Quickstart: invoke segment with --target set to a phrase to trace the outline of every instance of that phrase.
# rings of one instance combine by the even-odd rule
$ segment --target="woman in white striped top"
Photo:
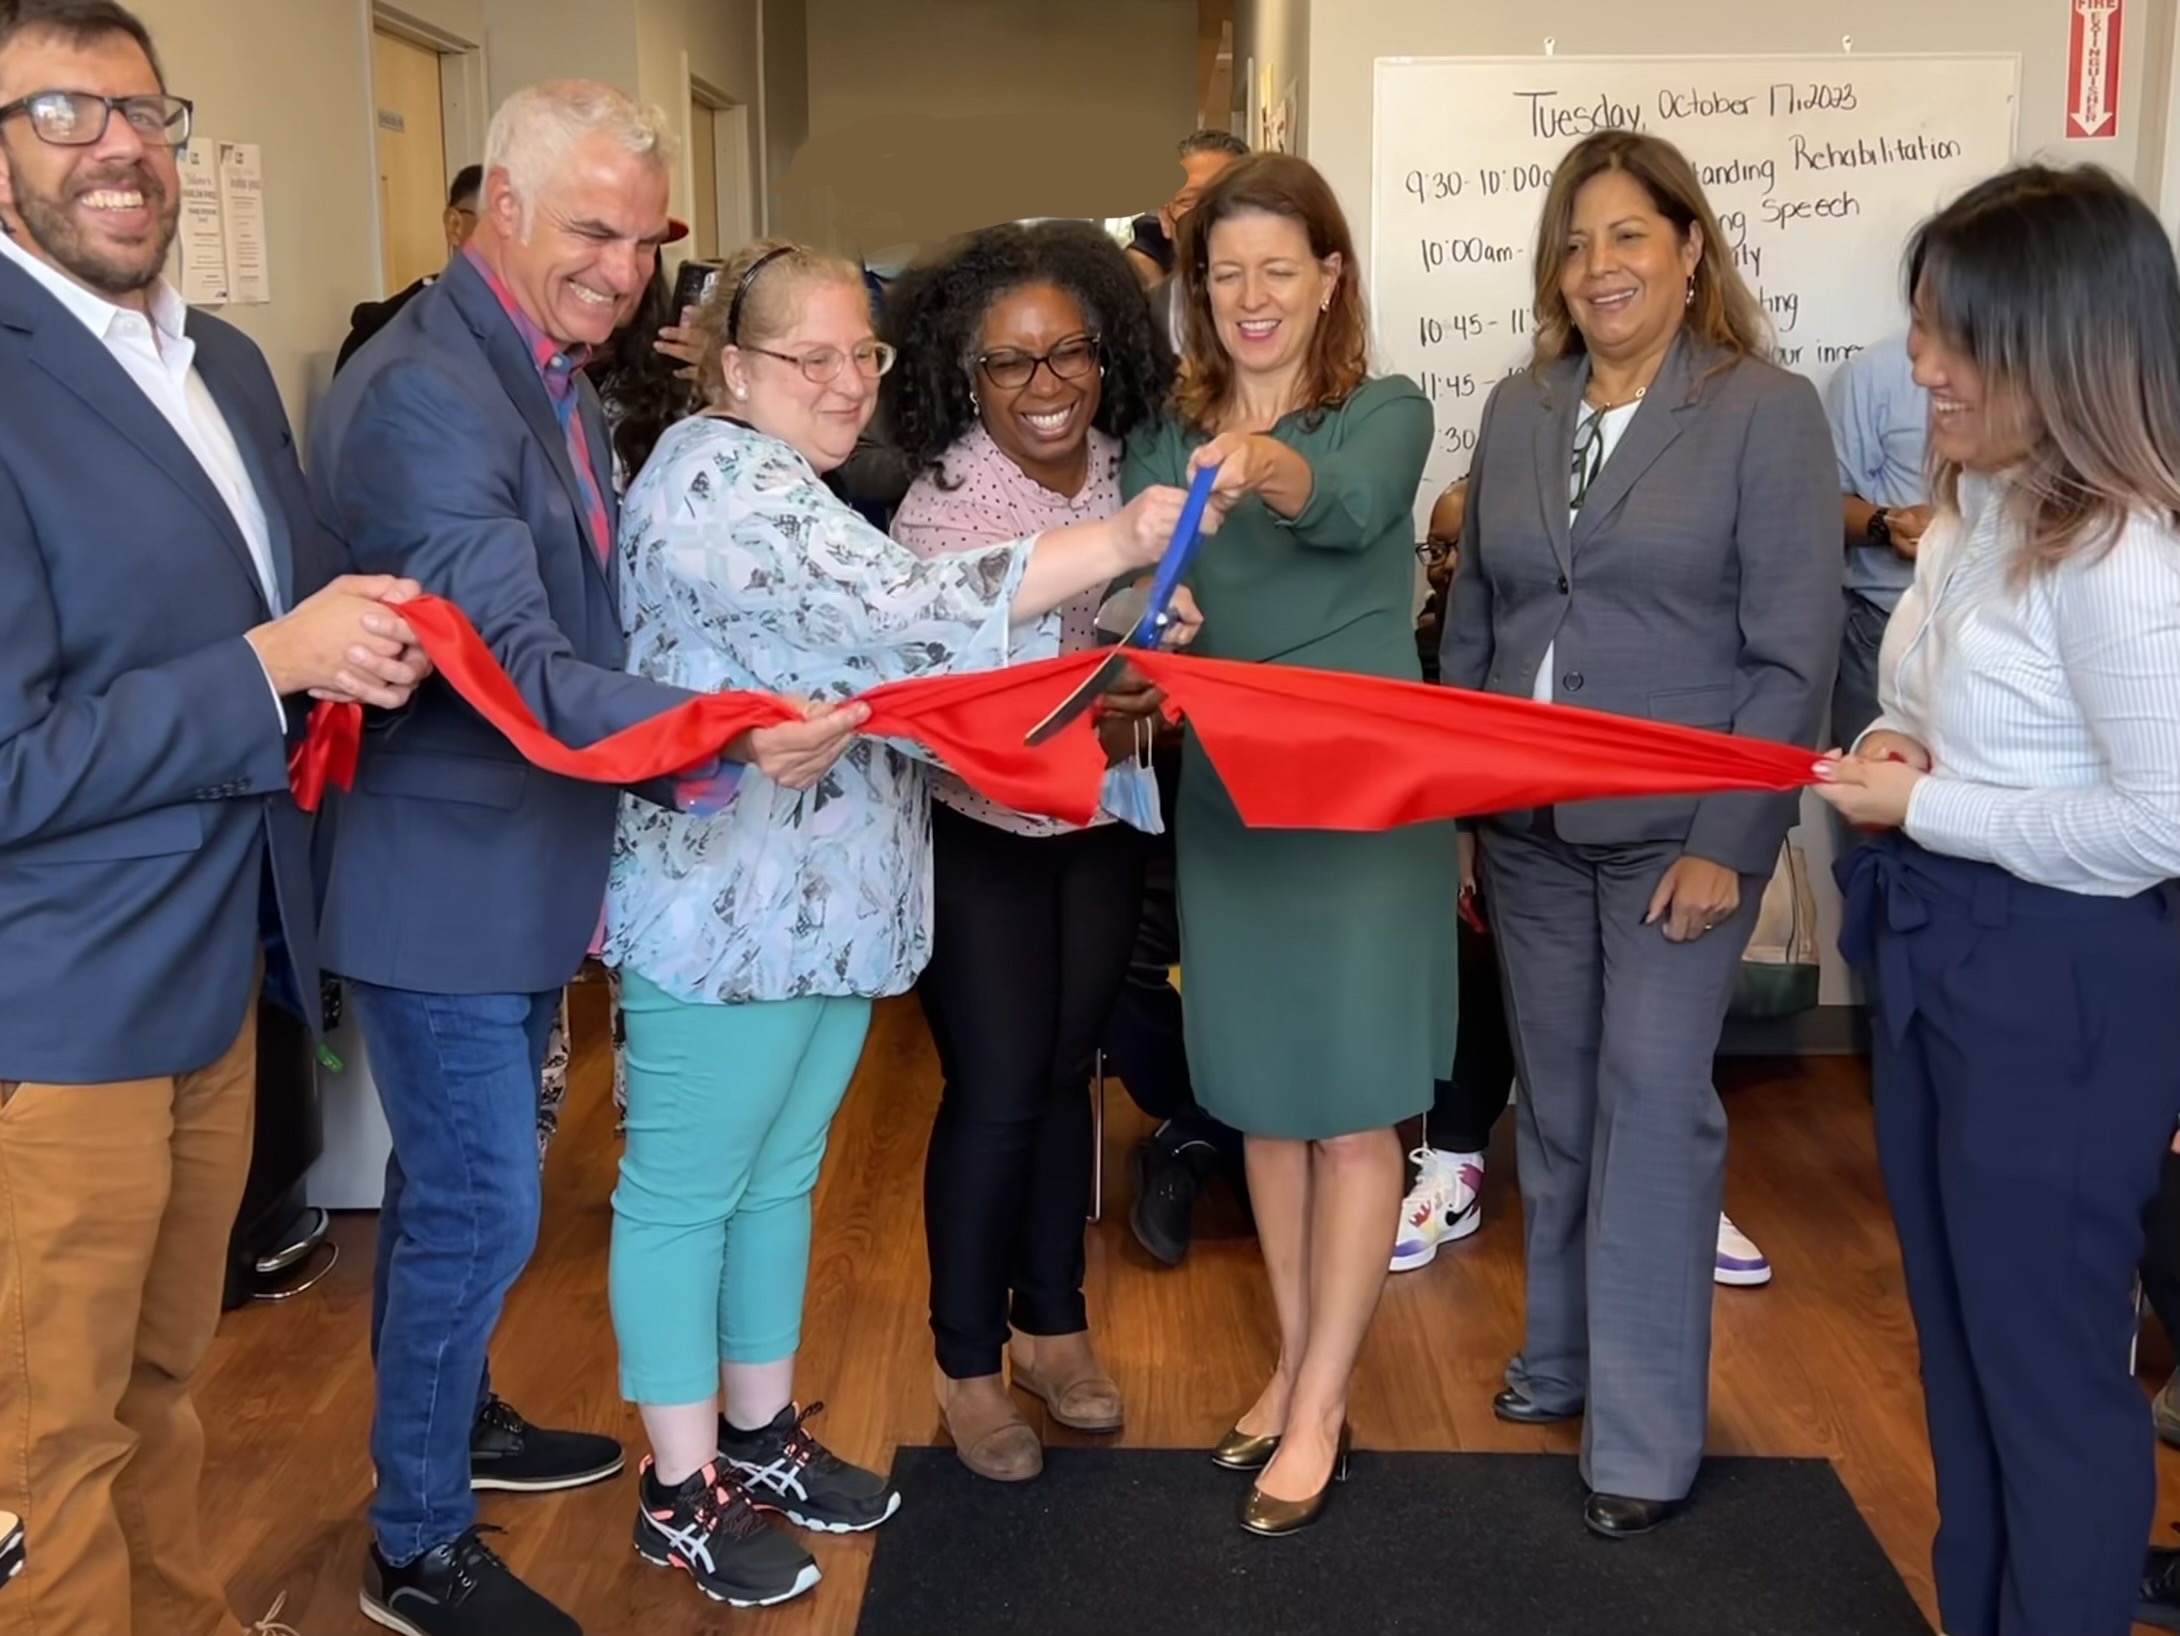
[[[1933,1553],[1941,1619],[1953,1636],[2125,1636],[2134,1617],[2156,1488],[2149,1410],[2128,1366],[2143,1221],[2180,1114],[2180,718],[2180,275],[2158,221],[2138,198],[2100,171],[2026,167],[1979,185],[1920,230],[1908,251],[1915,379],[1930,392],[1935,520],[1881,653],[1881,717],[1848,754],[1827,758],[1821,792],[1849,821],[1883,833],[1840,866],[1849,901],[1841,944],[1870,984],[1879,1147],[1919,1336],[1941,1519]]]

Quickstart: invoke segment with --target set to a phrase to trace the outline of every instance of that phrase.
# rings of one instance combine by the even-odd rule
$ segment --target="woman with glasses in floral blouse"
[[[816,1582],[816,1563],[755,1510],[826,1532],[863,1530],[891,1516],[899,1497],[877,1474],[842,1463],[814,1439],[792,1399],[815,1185],[829,1125],[859,1058],[873,998],[906,991],[930,954],[930,805],[923,765],[894,744],[864,738],[808,791],[788,790],[749,768],[724,807],[706,815],[625,802],[611,878],[605,960],[622,971],[628,1066],[627,1142],[616,1192],[610,1283],[624,1394],[638,1404],[653,1449],[641,1476],[635,1544],[651,1562],[684,1568],[712,1598],[746,1606],[785,1600]],[[737,255],[699,319],[706,411],[667,431],[626,499],[620,548],[621,597],[632,670],[697,692],[732,688],[835,701],[895,679],[1003,665],[1061,603],[1156,559],[1171,536],[1184,497],[1174,488],[1148,493],[1116,516],[934,560],[920,559],[871,526],[820,481],[854,450],[895,352],[873,334],[867,293],[855,265],[774,242]]]

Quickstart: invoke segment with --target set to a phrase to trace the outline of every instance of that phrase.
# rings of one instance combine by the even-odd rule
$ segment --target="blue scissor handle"
[[[1174,593],[1190,565],[1200,540],[1200,527],[1219,468],[1207,465],[1196,472],[1172,539],[1155,571],[1144,616],[1128,640],[1131,646],[1155,647],[1160,640]]]

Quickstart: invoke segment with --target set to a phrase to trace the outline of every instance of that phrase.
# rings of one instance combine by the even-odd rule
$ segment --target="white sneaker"
[[[1392,1272],[1414,1270],[1430,1263],[1441,1244],[1454,1242],[1473,1234],[1480,1225],[1480,1192],[1484,1174],[1482,1154],[1450,1154],[1425,1146],[1411,1154],[1419,1169],[1416,1184],[1403,1202],[1399,1229],[1390,1265]]]
[[[1771,1265],[1753,1241],[1722,1212],[1719,1221],[1714,1277],[1717,1284],[1735,1287],[1752,1287],[1767,1284],[1773,1276]]]

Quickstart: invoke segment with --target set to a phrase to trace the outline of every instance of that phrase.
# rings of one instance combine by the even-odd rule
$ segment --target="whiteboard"
[[[1411,376],[1436,403],[1437,437],[1416,508],[1419,528],[1438,492],[1468,471],[1484,400],[1497,380],[1527,365],[1532,323],[1534,234],[1553,168],[1580,137],[1602,128],[1639,128],[1672,140],[1697,168],[1738,267],[1771,322],[1780,361],[1822,384],[1842,359],[1904,326],[1900,255],[1913,228],[1962,189],[2013,163],[2019,62],[2017,55],[1829,56],[1638,58],[1381,58],[1376,61],[1373,240],[1368,261],[1378,349],[1384,368]]]

